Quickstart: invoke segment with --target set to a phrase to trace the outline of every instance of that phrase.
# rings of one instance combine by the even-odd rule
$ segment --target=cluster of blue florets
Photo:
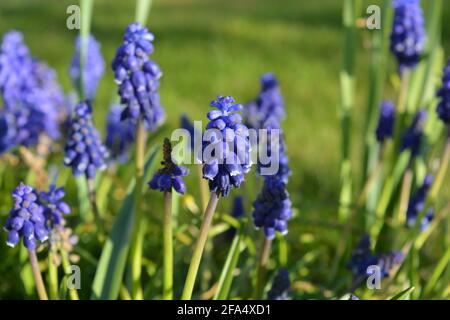
[[[290,300],[289,293],[289,292],[291,285],[289,276],[289,272],[286,268],[283,268],[279,269],[276,275],[273,280],[271,289],[268,293],[268,300]]]
[[[108,148],[111,159],[115,161],[124,162],[128,159],[128,154],[134,142],[135,138],[136,126],[133,122],[128,119],[121,121],[121,114],[124,108],[117,104],[113,104],[110,108],[107,118],[106,136],[105,143],[106,147]]]
[[[407,226],[413,226],[416,222],[416,217],[420,214],[422,210],[426,209],[425,215],[422,219],[420,223],[421,231],[425,231],[434,216],[434,212],[433,207],[425,208],[426,201],[428,192],[435,178],[431,175],[426,175],[423,182],[422,186],[418,189],[410,199],[407,211]]]

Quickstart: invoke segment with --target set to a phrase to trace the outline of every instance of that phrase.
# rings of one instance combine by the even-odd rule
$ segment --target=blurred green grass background
[[[342,48],[341,1],[333,0],[154,0],[147,25],[156,37],[153,58],[161,67],[164,73],[160,89],[163,104],[167,112],[167,130],[178,127],[180,113],[187,113],[191,119],[204,120],[211,100],[217,95],[233,95],[238,102],[244,103],[254,98],[259,91],[259,78],[264,72],[271,71],[279,78],[288,116],[283,124],[287,141],[288,153],[293,174],[288,187],[295,207],[300,209],[301,219],[334,222],[336,215],[339,193],[340,137],[338,109],[340,101],[339,90],[339,72]],[[58,0],[14,0],[0,2],[0,35],[11,29],[22,31],[33,55],[46,62],[57,71],[59,79],[67,93],[74,90],[67,73],[72,58],[77,31],[66,29],[66,8],[74,1]],[[116,91],[110,64],[116,49],[120,45],[124,30],[134,17],[135,1],[95,0],[91,31],[100,42],[106,63],[106,73],[101,81],[94,105],[94,121],[103,133],[105,126],[105,116]],[[367,70],[368,54],[367,41],[371,32],[366,30],[359,32],[357,63],[357,88],[356,107],[353,111],[352,156],[358,164],[362,142],[362,127],[367,99]],[[450,45],[450,25],[443,24],[443,43],[448,52]],[[340,235],[336,232],[321,239],[331,253],[335,239]],[[444,22],[450,18],[450,7],[444,4]],[[391,58],[390,72],[395,74],[395,66]],[[293,240],[299,235],[290,234]],[[371,4],[380,1],[364,1]],[[295,225],[294,232],[300,230]]]

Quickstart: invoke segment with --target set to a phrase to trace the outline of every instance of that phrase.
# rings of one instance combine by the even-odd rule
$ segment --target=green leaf
[[[127,190],[127,195],[119,212],[110,234],[103,249],[97,268],[93,284],[91,298],[94,299],[116,299],[118,296],[126,264],[134,221],[134,196],[135,180],[133,179],[130,183]],[[150,170],[158,152],[159,148],[152,148],[148,154],[145,166],[145,176],[149,175]]]
[[[390,299],[391,300],[408,300],[412,291],[416,288],[414,287],[410,287],[406,289],[397,294]]]
[[[424,290],[424,294],[425,296],[429,294],[435,288],[437,283],[443,272],[444,272],[450,261],[450,247],[449,247],[438,263],[433,273]]]

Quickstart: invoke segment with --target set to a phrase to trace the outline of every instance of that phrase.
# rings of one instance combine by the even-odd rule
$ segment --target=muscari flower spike
[[[121,116],[122,120],[129,119],[136,121],[141,115],[144,120],[146,127],[149,131],[154,131],[164,120],[165,114],[161,105],[158,91],[159,83],[162,73],[159,67],[156,63],[149,59],[149,54],[153,53],[153,45],[154,35],[139,23],[132,23],[127,28],[124,37],[124,43],[120,46],[112,63],[112,68],[114,72],[116,81],[119,85],[119,94],[121,98],[121,103],[126,106]]]
[[[269,292],[268,293],[268,300],[290,300],[289,293],[289,292],[291,285],[288,270],[284,268],[280,268],[277,273],[273,280],[272,286]]]
[[[41,192],[39,196],[40,201],[45,205],[44,215],[45,215],[50,225],[49,226],[51,229],[55,226],[62,226],[64,219],[63,217],[71,212],[69,205],[63,201],[65,194],[64,188],[56,186],[52,184],[47,192]]]
[[[257,98],[253,101],[247,104],[244,109],[244,116],[246,125],[250,128],[257,129],[264,128],[268,119],[273,118],[280,124],[285,117],[284,101],[280,91],[278,81],[272,73],[266,73],[261,78],[261,89]]]
[[[390,49],[397,59],[399,66],[399,71],[401,72],[408,68],[413,68],[417,65],[424,50],[426,39],[426,34],[422,9],[421,9],[419,0],[393,0],[394,13],[394,17],[391,35],[390,36]]]
[[[264,184],[262,189],[253,204],[254,209],[252,215],[256,229],[262,228],[264,229],[265,237],[270,240],[274,238],[277,231],[284,235],[288,233],[288,221],[292,216],[291,202],[285,184],[275,176],[266,176],[264,180]]]
[[[417,156],[420,152],[423,138],[423,130],[425,122],[427,118],[427,112],[424,110],[419,110],[416,114],[410,127],[406,129],[402,137],[401,152],[407,149],[411,149],[411,156],[413,157]]]
[[[13,247],[23,238],[24,245],[29,250],[36,250],[37,241],[43,242],[48,239],[48,231],[45,224],[46,220],[44,214],[44,208],[40,203],[36,191],[30,186],[20,183],[20,185],[13,191],[12,196],[14,200],[14,205],[10,212],[4,228],[8,232],[7,245]]]
[[[87,98],[91,100],[94,98],[97,88],[99,82],[104,73],[105,65],[103,57],[101,53],[101,45],[95,38],[93,35],[89,35],[86,39],[87,43],[86,47],[87,47],[84,70],[81,73],[80,58],[81,43],[82,41],[80,36],[77,37],[75,41],[75,53],[72,60],[69,72],[72,81],[75,86],[79,85],[81,74],[83,74],[83,82],[84,87],[83,90]]]
[[[433,182],[434,177],[430,174],[425,177],[423,184],[415,193],[411,198],[408,205],[407,214],[407,226],[414,226],[417,217],[424,208],[426,200],[427,194]],[[434,212],[431,206],[427,211],[421,222],[420,227],[422,231],[426,230],[429,224],[434,216]]]
[[[187,176],[188,170],[186,167],[180,166],[175,163],[172,158],[172,150],[170,141],[166,138],[163,145],[163,153],[164,159],[161,163],[163,167],[155,173],[152,179],[149,183],[149,187],[152,189],[161,191],[162,192],[171,192],[173,188],[177,193],[184,194],[186,191],[186,187],[184,182],[183,177]]]
[[[131,147],[135,139],[136,126],[133,122],[128,119],[121,121],[121,113],[123,109],[120,105],[113,104],[110,108],[107,118],[107,123],[105,144],[109,151],[111,157],[114,161],[118,161],[122,163],[128,159],[128,154]]]
[[[447,125],[450,123],[450,60],[447,65],[443,70],[442,83],[442,87],[438,90],[437,94],[439,101],[437,108],[437,112],[440,119]]]
[[[395,108],[394,104],[390,101],[383,101],[380,106],[380,114],[376,131],[376,137],[378,142],[383,142],[387,139],[391,138],[393,135],[395,119]]]
[[[108,155],[106,147],[101,143],[98,131],[94,126],[92,120],[92,109],[89,101],[84,101],[75,106],[74,114],[71,120],[68,138],[65,147],[65,153],[64,164],[71,167],[75,177],[84,173],[88,179],[93,179],[97,170],[103,170],[106,166],[105,159]]]
[[[203,138],[203,177],[209,180],[209,187],[211,192],[214,192],[224,197],[227,197],[232,187],[239,188],[244,179],[245,174],[250,170],[250,148],[248,128],[241,123],[243,118],[236,112],[242,109],[242,105],[236,104],[232,96],[218,96],[217,100],[211,101],[210,106],[218,109],[208,112],[207,116],[210,121],[207,125]]]

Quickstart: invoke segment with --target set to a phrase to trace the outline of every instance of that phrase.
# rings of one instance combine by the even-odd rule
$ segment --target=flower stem
[[[69,258],[67,252],[63,249],[61,249],[60,252],[62,264],[63,266],[64,272],[67,277],[71,275],[71,268]],[[69,288],[69,295],[72,301],[73,300],[79,300],[77,289],[73,288]]]
[[[406,215],[408,207],[409,202],[412,183],[413,176],[413,172],[410,166],[408,168],[404,175],[401,189],[400,198],[399,208],[397,214],[397,218],[395,222],[400,226],[404,224],[406,220]]]
[[[265,283],[267,270],[267,266],[269,258],[271,246],[272,241],[264,237],[259,258],[257,270],[256,286],[255,287],[254,300],[258,300],[262,299]]]
[[[134,226],[133,237],[130,250],[131,263],[132,295],[133,299],[142,299],[143,295],[140,280],[141,276],[142,258],[143,227],[141,207],[144,164],[145,147],[146,143],[146,137],[144,125],[142,118],[139,118],[136,129],[136,145],[135,168],[135,179],[136,183],[134,193],[135,191],[134,212]]]
[[[192,256],[182,296],[182,300],[190,300],[192,296],[196,278],[203,252],[206,242],[209,230],[213,217],[214,213],[216,209],[219,198],[217,193],[212,192],[210,197],[201,227],[197,242]]]
[[[164,192],[164,211],[163,234],[163,250],[164,254],[163,259],[163,299],[167,300],[171,300],[173,297],[173,250],[172,217],[172,192]]]
[[[37,256],[35,250],[28,250],[29,255],[29,259],[31,266],[33,275],[38,293],[40,300],[48,300],[48,296],[46,290],[42,277],[39,266]]]
[[[54,259],[55,255],[50,248],[48,255],[48,278],[47,278],[49,285],[49,290],[50,298],[53,300],[59,300],[58,289],[58,267],[55,263]]]
[[[441,187],[446,174],[448,168],[448,164],[450,160],[450,130],[446,141],[446,142],[444,150],[443,155],[438,172],[437,173],[436,178],[430,190],[429,197],[431,203],[434,204],[436,198],[439,191]]]
[[[92,212],[93,212],[96,223],[99,230],[103,230],[102,220],[100,214],[97,204],[96,198],[95,185],[94,179],[87,178],[86,180],[87,182],[88,198],[91,205]]]
[[[199,181],[200,186],[200,190],[201,202],[203,212],[206,212],[206,210],[208,202],[208,183],[204,178],[203,180],[203,175],[202,166],[200,165],[196,165],[197,169],[197,173]]]

